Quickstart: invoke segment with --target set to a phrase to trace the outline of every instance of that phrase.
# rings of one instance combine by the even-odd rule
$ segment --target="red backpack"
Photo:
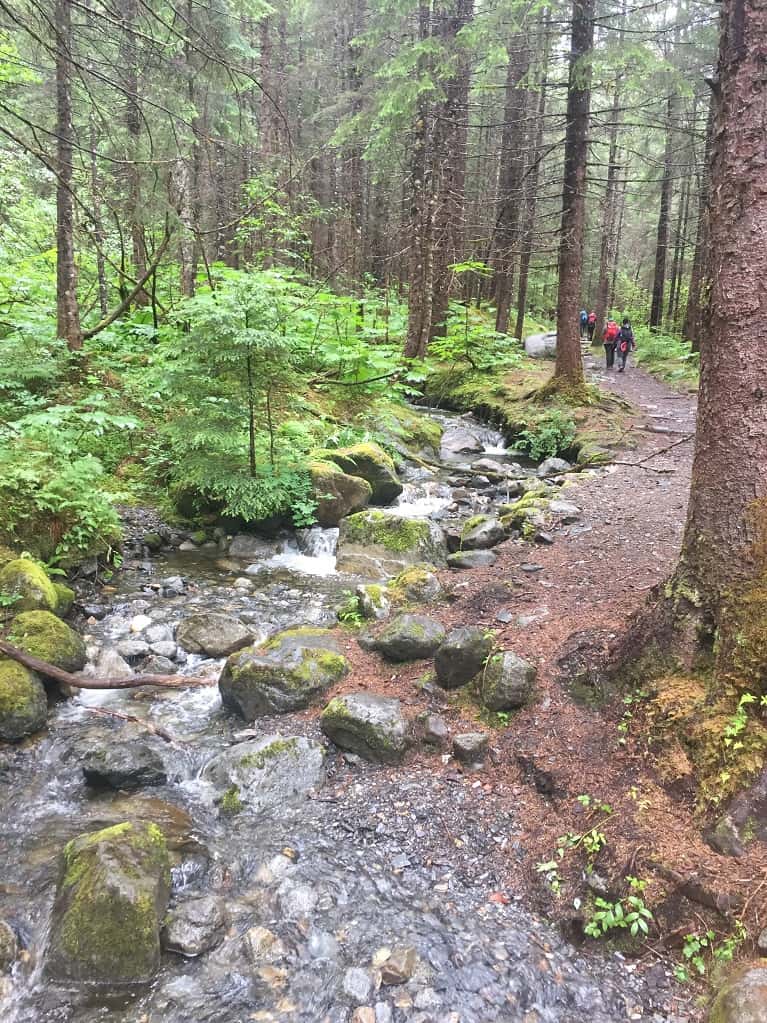
[[[620,330],[617,324],[613,321],[609,321],[607,326],[606,335],[607,341],[614,342],[617,340]]]

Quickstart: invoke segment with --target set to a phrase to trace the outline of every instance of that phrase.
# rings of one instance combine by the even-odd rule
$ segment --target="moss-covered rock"
[[[356,589],[355,594],[359,611],[362,617],[367,620],[382,620],[389,616],[391,604],[388,588],[378,584],[360,584]]]
[[[54,581],[53,585],[57,598],[57,605],[56,612],[59,617],[65,617],[71,611],[75,598],[75,594],[74,590],[62,583]]]
[[[349,475],[332,461],[312,461],[308,466],[317,503],[316,516],[319,525],[323,527],[335,527],[346,516],[360,511],[370,502],[372,491],[370,484],[359,476]]]
[[[403,492],[403,487],[397,476],[393,459],[375,443],[361,443],[348,447],[326,452],[327,459],[335,463],[346,473],[366,480],[372,488],[370,503],[376,505],[385,505],[390,503]]]
[[[205,769],[205,776],[222,790],[222,810],[224,801],[235,789],[241,809],[260,811],[282,807],[289,803],[306,798],[310,792],[320,788],[325,779],[325,752],[321,745],[303,737],[289,737],[273,734],[254,740],[236,744],[214,758]]]
[[[160,960],[160,931],[167,906],[170,888],[170,868],[166,842],[160,829],[152,824],[124,822],[99,831],[85,834],[68,843],[64,850],[62,875],[57,890],[46,971],[56,980],[106,984],[142,984],[150,981],[158,969]]]
[[[40,729],[45,725],[47,714],[47,701],[44,688],[37,675],[12,660],[0,660],[0,739],[15,741]]]
[[[385,435],[390,446],[407,455],[423,455],[433,458],[439,454],[443,429],[440,424],[426,413],[416,412],[400,403],[383,406],[378,402],[376,409],[377,414],[375,426],[378,432]]]
[[[762,1023],[767,1017],[767,966],[762,962],[753,962],[740,968],[735,973],[720,991],[713,1004],[709,1018],[709,1023]]]
[[[372,648],[379,651],[386,659],[396,662],[415,660],[431,656],[445,639],[445,632],[440,623],[426,616],[411,614],[401,614],[390,622],[371,643]]]
[[[49,611],[24,611],[12,620],[9,631],[9,641],[24,651],[65,671],[74,672],[83,669],[87,660],[85,645],[80,635]]]
[[[492,656],[485,666],[481,681],[481,697],[483,705],[492,711],[507,711],[521,707],[528,701],[533,689],[537,674],[535,666],[509,650]]]
[[[446,563],[446,542],[442,530],[428,519],[410,518],[390,512],[371,509],[345,518],[341,521],[337,554],[338,571],[355,573],[373,578],[384,578],[395,575],[410,565],[426,562],[442,568]]]
[[[438,578],[430,565],[421,564],[409,567],[400,572],[388,587],[387,592],[394,601],[407,604],[416,603],[430,603],[441,599],[444,595],[444,590]]]
[[[500,525],[508,532],[515,530],[520,530],[524,532],[527,526],[541,528],[547,523],[546,514],[550,501],[542,491],[534,489],[516,501],[501,507],[500,512]]]
[[[321,730],[340,748],[354,752],[368,760],[386,763],[399,763],[407,749],[407,726],[401,710],[399,700],[388,698],[365,692],[360,692],[337,697],[328,704],[322,713],[320,720]]]
[[[17,558],[0,569],[0,592],[12,596],[20,598],[14,603],[14,609],[20,611],[43,610],[54,612],[58,611],[59,599],[55,587],[43,568],[38,563],[26,558]]]
[[[264,714],[285,713],[306,707],[317,696],[348,673],[349,666],[332,634],[327,630],[311,628],[284,630],[271,638],[267,644],[248,647],[230,656],[219,679],[219,687],[224,705],[249,720]]]
[[[435,671],[438,684],[445,689],[455,689],[471,681],[482,669],[493,645],[493,637],[486,629],[475,626],[458,627],[450,632],[435,654]]]

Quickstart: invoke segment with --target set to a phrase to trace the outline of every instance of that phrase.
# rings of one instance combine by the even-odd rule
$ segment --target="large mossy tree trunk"
[[[709,256],[712,285],[709,319],[701,335],[701,382],[690,501],[680,560],[672,577],[637,622],[627,641],[636,651],[653,645],[658,652],[690,669],[704,655],[713,669],[711,695],[714,700],[729,687],[767,692],[767,389],[760,354],[767,318],[767,190],[764,186],[767,164],[764,140],[765,83],[763,49],[767,31],[767,7],[752,0],[724,0],[723,5],[709,212]]]
[[[591,72],[590,55],[593,45],[595,0],[573,0],[571,47],[566,122],[562,215],[559,254],[559,278],[557,308],[557,347],[555,372],[550,387],[574,395],[585,389],[578,323],[585,229],[585,212]]]
[[[74,242],[75,219],[74,214],[74,176],[73,157],[74,137],[72,113],[72,6],[70,0],[57,0],[54,13],[55,22],[56,100],[57,108],[56,129],[57,149],[56,172],[57,226],[56,236],[57,248],[57,336],[66,340],[70,352],[81,350],[83,342],[77,295],[77,273]]]

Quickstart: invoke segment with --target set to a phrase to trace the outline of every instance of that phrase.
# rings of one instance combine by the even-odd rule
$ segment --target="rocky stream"
[[[190,540],[135,512],[129,520],[130,546],[112,590],[81,599],[79,625],[86,644],[86,675],[117,677],[137,669],[208,677],[212,685],[169,690],[84,691],[54,704],[46,731],[0,752],[3,872],[0,893],[0,958],[13,963],[0,979],[0,1016],[5,1023],[239,1023],[253,1020],[346,1023],[616,1023],[620,1020],[671,1021],[660,990],[618,953],[578,950],[515,899],[492,899],[501,860],[514,862],[520,852],[513,814],[485,790],[482,764],[436,775],[425,760],[401,763],[410,727],[391,703],[370,708],[371,693],[336,710],[342,727],[307,713],[290,685],[245,700],[238,673],[259,658],[258,644],[271,642],[273,657],[314,650],[305,682],[321,692],[346,671],[333,640],[315,638],[337,624],[337,608],[354,593],[372,617],[385,613],[378,590],[403,553],[366,544],[346,526],[311,529],[269,538],[218,533]],[[568,467],[527,465],[505,449],[502,436],[465,417],[431,413],[445,429],[441,454],[399,465],[403,491],[381,515],[425,526],[430,561],[444,567],[450,536],[456,577],[476,559],[487,564],[502,508],[545,487],[558,517],[574,523],[579,509],[555,494]],[[78,932],[75,911],[88,868],[107,870],[105,886],[127,906],[147,902],[153,911],[137,922],[127,911],[116,919],[136,956],[130,977],[115,953],[111,978],[81,970],[83,960],[109,962],[109,942],[124,948],[106,926],[93,936]],[[549,525],[532,502],[516,525],[546,544]],[[450,762],[449,739],[433,720],[426,731],[435,757]],[[105,828],[96,851],[80,836]],[[369,736],[382,723],[390,730],[378,748]],[[215,685],[228,656],[228,684]],[[157,828],[164,838],[162,853],[153,849]],[[478,530],[477,545],[460,541]],[[342,716],[365,717],[359,728]]]

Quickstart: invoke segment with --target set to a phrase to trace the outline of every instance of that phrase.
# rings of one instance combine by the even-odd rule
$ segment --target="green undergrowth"
[[[637,327],[635,331],[637,350],[634,354],[634,359],[639,366],[680,391],[696,391],[698,387],[700,364],[700,354],[691,351],[690,344],[677,336],[653,332],[647,327]]]

